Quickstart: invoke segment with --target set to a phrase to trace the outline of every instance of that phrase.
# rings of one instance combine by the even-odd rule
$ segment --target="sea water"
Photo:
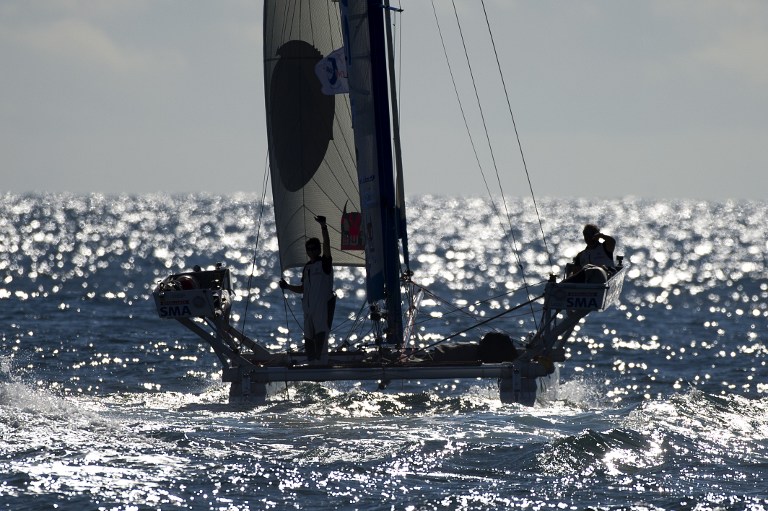
[[[172,272],[222,262],[231,268],[239,295],[232,312],[245,333],[278,349],[300,345],[300,305],[275,285],[281,274],[272,214],[255,196],[186,196],[0,195],[0,509],[213,509],[768,509],[768,269],[768,203],[673,200],[541,200],[538,218],[527,200],[510,200],[508,217],[495,215],[488,199],[424,197],[408,200],[413,279],[429,290],[419,334],[427,344],[462,326],[457,317],[498,313],[514,305],[516,294],[560,271],[582,246],[582,224],[593,221],[619,241],[617,251],[629,266],[620,307],[590,315],[570,339],[558,390],[531,407],[499,403],[495,381],[467,380],[393,382],[384,392],[368,381],[274,385],[265,406],[229,405],[218,362],[208,346],[174,321],[158,319],[151,296],[153,285]],[[363,282],[358,270],[336,269],[339,304],[333,342],[344,339],[348,316],[361,307]],[[523,313],[505,318],[502,327],[522,339],[532,327]],[[440,298],[451,301],[462,315],[428,309]]]

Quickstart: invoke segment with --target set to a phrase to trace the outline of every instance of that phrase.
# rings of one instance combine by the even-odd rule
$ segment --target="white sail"
[[[266,109],[272,186],[281,264],[283,269],[302,266],[306,262],[305,241],[311,237],[320,237],[320,229],[313,217],[325,215],[329,227],[334,265],[361,266],[365,264],[361,227],[360,202],[349,96],[345,94],[325,94],[318,72],[323,70],[322,61],[343,47],[343,42],[338,2],[322,0],[266,0],[264,4],[264,56]]]

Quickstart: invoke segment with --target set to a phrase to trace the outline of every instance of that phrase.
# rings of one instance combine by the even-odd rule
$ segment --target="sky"
[[[768,2],[761,0],[644,0],[484,0],[501,71],[500,75],[480,0],[455,0],[460,26],[449,0],[412,0],[399,1],[405,11],[396,20],[398,84],[407,194],[529,196],[525,166],[536,197],[740,199],[765,200],[768,176]],[[1,0],[0,15],[0,192],[207,193],[261,193],[267,157],[261,55],[262,2],[241,0]],[[510,109],[519,134],[525,165],[517,142]]]

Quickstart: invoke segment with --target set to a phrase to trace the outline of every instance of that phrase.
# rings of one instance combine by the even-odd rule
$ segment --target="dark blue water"
[[[271,213],[263,211],[256,197],[3,195],[0,202],[0,506],[5,509],[501,509],[763,509],[768,507],[768,269],[768,203],[756,202],[540,200],[547,243],[542,244],[539,223],[524,200],[510,203],[520,260],[515,258],[485,200],[429,197],[409,201],[415,281],[462,306],[480,301],[496,312],[516,300],[505,295],[525,283],[536,284],[578,251],[582,224],[595,221],[616,238],[630,268],[620,308],[589,316],[571,341],[558,391],[531,408],[500,404],[493,381],[396,382],[384,393],[367,383],[276,385],[265,407],[230,406],[215,357],[207,346],[176,324],[156,317],[150,293],[155,283],[171,272],[222,261],[232,268],[240,295],[234,311],[249,335],[281,348],[301,338],[291,311],[301,311],[293,298],[286,303],[274,284],[280,275]],[[336,280],[341,296],[336,339],[343,338],[347,315],[361,306],[360,273],[339,269]],[[460,322],[448,313],[428,312],[431,322],[420,324],[427,341],[448,333]],[[524,337],[530,327],[527,317],[514,317],[504,327]]]

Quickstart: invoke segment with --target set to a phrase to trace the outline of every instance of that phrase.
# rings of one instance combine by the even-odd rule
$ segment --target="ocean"
[[[275,286],[281,274],[271,211],[257,196],[4,194],[0,204],[0,508],[16,510],[170,510],[323,509],[360,510],[549,509],[768,509],[768,268],[768,203],[743,201],[542,199],[538,202],[541,224],[526,199],[508,201],[514,241],[499,228],[509,220],[497,217],[486,199],[428,196],[408,200],[413,279],[463,308],[480,302],[497,311],[513,303],[507,294],[547,278],[582,247],[581,226],[592,221],[615,238],[629,268],[620,307],[589,315],[568,344],[568,359],[561,368],[559,388],[532,407],[499,403],[495,381],[467,380],[393,382],[384,392],[370,382],[309,383],[273,386],[266,406],[229,405],[217,359],[207,345],[175,322],[158,318],[150,292],[169,273],[222,262],[232,269],[238,294],[234,314],[248,335],[276,347],[299,344],[300,304]],[[348,316],[362,304],[360,271],[337,269],[336,282],[340,298],[334,342],[341,342]],[[456,329],[455,316],[432,311],[420,328],[439,337]],[[524,337],[530,328],[529,318],[515,316],[504,326]]]

